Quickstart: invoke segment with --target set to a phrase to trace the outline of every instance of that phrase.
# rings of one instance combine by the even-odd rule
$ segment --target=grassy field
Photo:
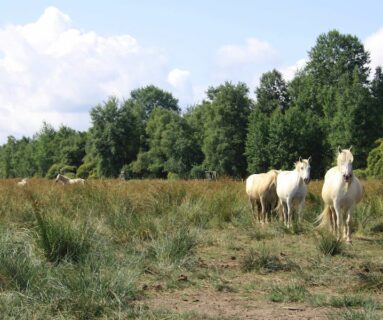
[[[255,223],[245,194],[244,182],[226,180],[213,182],[205,181],[121,181],[117,180],[89,181],[84,187],[55,185],[53,181],[32,179],[27,187],[18,187],[15,180],[0,180],[0,313],[2,319],[266,319],[383,319],[383,181],[364,181],[366,194],[353,217],[353,245],[341,244],[325,231],[315,229],[313,222],[322,209],[320,194],[322,182],[311,181],[305,207],[303,224],[287,230],[276,218],[272,223],[262,226]]]

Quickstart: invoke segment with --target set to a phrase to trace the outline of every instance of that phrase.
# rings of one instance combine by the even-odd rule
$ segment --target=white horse
[[[299,223],[300,219],[300,215],[304,205],[304,201],[307,193],[307,185],[310,180],[310,172],[311,168],[310,164],[311,160],[311,156],[307,159],[303,159],[299,158],[299,161],[295,163],[295,169],[292,171],[282,171],[278,174],[277,181],[277,186],[276,190],[279,198],[280,204],[283,209],[283,218],[285,225],[289,228],[292,222],[292,211],[295,205],[298,205],[297,213]]]
[[[55,180],[56,184],[58,182],[62,182],[64,184],[80,184],[84,185],[85,184],[85,180],[81,178],[78,178],[72,179],[63,175],[59,174],[58,174]]]
[[[21,181],[17,182],[18,187],[19,186],[23,186],[27,185],[28,179],[27,178],[23,178]]]
[[[320,221],[320,226],[329,224],[334,234],[341,240],[342,234],[343,220],[346,219],[346,225],[343,230],[343,234],[347,242],[351,243],[350,228],[351,214],[357,203],[361,201],[363,194],[363,188],[357,177],[353,174],[352,170],[353,156],[351,152],[352,146],[348,149],[342,149],[338,146],[337,166],[333,167],[327,171],[322,190],[322,197],[325,205],[324,210],[316,221]]]
[[[268,173],[253,174],[248,177],[246,181],[246,192],[249,198],[252,208],[253,215],[255,212],[255,208],[257,205],[257,210],[258,220],[260,223],[264,223],[268,222],[268,214],[276,208],[278,202],[278,198],[276,192],[276,181],[279,171],[275,170],[270,170]]]

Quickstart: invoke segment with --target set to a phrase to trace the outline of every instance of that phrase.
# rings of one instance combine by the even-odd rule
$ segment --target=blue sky
[[[4,142],[7,135],[30,136],[40,128],[43,119],[57,127],[62,123],[83,131],[89,127],[89,109],[109,96],[127,97],[132,89],[152,83],[172,92],[180,101],[181,107],[200,102],[208,85],[219,85],[224,81],[245,81],[253,93],[261,74],[274,68],[279,69],[287,79],[291,79],[296,69],[303,66],[308,52],[315,42],[318,35],[334,29],[357,36],[371,52],[372,67],[383,63],[383,22],[381,15],[383,4],[379,1],[214,1],[66,1],[0,1],[0,83],[0,142]]]

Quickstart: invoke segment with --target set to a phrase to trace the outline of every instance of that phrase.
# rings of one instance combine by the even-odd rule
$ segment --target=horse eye
[[[305,168],[302,166],[301,169],[302,170]]]

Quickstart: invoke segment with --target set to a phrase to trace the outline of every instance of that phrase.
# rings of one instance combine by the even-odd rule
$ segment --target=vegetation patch
[[[282,286],[274,286],[271,291],[268,295],[268,299],[271,301],[276,302],[302,302],[306,300],[309,295],[308,291],[302,286],[301,285],[293,284],[294,285]]]
[[[327,256],[333,256],[338,255],[344,253],[344,245],[342,241],[343,240],[338,239],[332,234],[328,232],[320,232],[319,235],[317,246],[318,251]]]

